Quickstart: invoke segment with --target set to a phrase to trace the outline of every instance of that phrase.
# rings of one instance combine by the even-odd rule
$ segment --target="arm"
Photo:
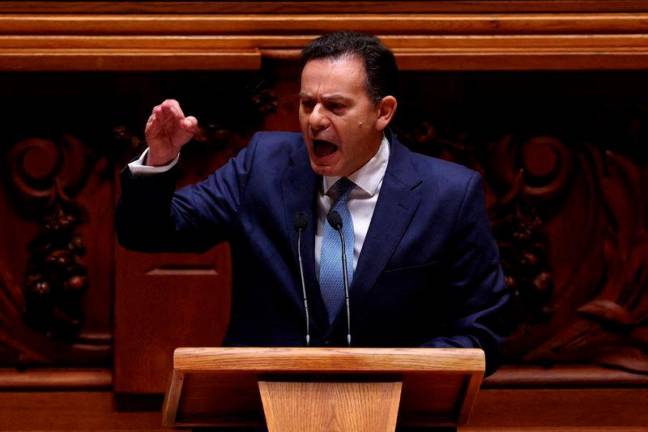
[[[177,171],[174,167],[181,149],[191,138],[197,130],[197,119],[185,116],[176,100],[167,100],[154,108],[147,122],[145,132],[148,148],[141,158],[123,170],[121,179],[122,195],[117,207],[116,224],[118,239],[125,247],[145,251],[202,251],[227,238],[234,223],[250,165],[253,152],[245,150],[201,183],[175,191]]]
[[[479,174],[475,173],[468,181],[452,232],[447,283],[447,288],[450,292],[451,308],[451,321],[447,336],[435,338],[422,345],[428,347],[455,347],[480,348],[485,351],[487,374],[494,372],[500,361],[500,346],[504,337],[510,330],[510,325],[506,320],[505,309],[509,299],[509,293],[505,286],[497,246],[491,232],[490,225],[485,209],[483,190]]]
[[[127,166],[122,172],[122,193],[117,207],[116,225],[119,242],[127,248],[144,251],[185,251],[200,252],[206,250],[218,242],[227,240],[238,220],[238,211],[245,189],[250,168],[253,162],[257,139],[256,135],[249,145],[234,158],[203,181],[174,191],[178,171],[174,168],[160,174],[134,175]]]
[[[134,175],[127,166],[122,172],[122,194],[117,207],[116,221],[117,235],[120,243],[127,248],[145,251],[172,251],[203,252],[218,242],[229,239],[238,220],[238,212],[254,157],[258,135],[255,135],[248,146],[226,164],[217,170],[204,181],[175,191],[177,168],[158,174]]]

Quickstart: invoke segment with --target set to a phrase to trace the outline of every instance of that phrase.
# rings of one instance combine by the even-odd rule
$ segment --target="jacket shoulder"
[[[480,174],[476,171],[454,162],[449,161],[417,153],[411,152],[411,160],[416,169],[425,183],[443,188],[459,188],[463,190],[469,182],[476,178],[480,178]]]

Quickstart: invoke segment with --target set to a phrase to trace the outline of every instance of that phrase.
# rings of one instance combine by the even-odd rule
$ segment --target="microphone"
[[[306,347],[310,346],[310,328],[309,309],[303,269],[303,262],[301,250],[301,240],[303,231],[308,227],[308,218],[304,212],[297,212],[295,218],[294,227],[298,234],[297,244],[298,254],[298,258],[304,306],[306,319]]]
[[[345,250],[346,250],[345,245],[344,236],[342,230],[343,224],[341,216],[337,211],[334,210],[329,212],[327,216],[328,223],[337,231],[340,236],[341,244],[341,249],[343,272],[343,281],[345,293],[345,299],[347,322],[347,345],[351,347],[351,331],[350,308],[349,292],[348,271],[346,255]]]

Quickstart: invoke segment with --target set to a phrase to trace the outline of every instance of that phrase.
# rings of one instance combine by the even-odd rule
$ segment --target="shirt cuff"
[[[172,168],[178,163],[179,159],[179,153],[173,161],[166,165],[160,166],[153,166],[145,165],[144,163],[149,151],[148,147],[138,159],[128,164],[130,170],[133,175],[145,175],[163,173],[170,170]]]

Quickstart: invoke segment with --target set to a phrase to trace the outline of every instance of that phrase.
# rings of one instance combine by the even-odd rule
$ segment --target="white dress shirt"
[[[353,267],[355,271],[378,198],[389,159],[390,151],[388,139],[384,135],[377,152],[368,162],[348,177],[355,185],[349,193],[347,204],[353,222],[354,234],[354,248]],[[317,214],[318,218],[315,239],[315,256],[316,274],[319,279],[319,267],[323,234],[327,215],[332,205],[331,198],[326,194],[340,177],[331,177],[325,176],[322,180],[322,188],[318,197],[317,206]],[[161,166],[149,166],[144,164],[148,153],[148,147],[138,159],[128,165],[131,172],[135,175],[147,175],[165,172],[177,164],[179,156],[167,165]]]
[[[179,153],[173,161],[166,165],[160,166],[155,166],[145,165],[145,163],[149,150],[148,146],[140,157],[136,160],[128,164],[130,170],[132,174],[136,175],[145,174],[150,174],[161,173],[167,171],[172,168],[178,163],[179,159]]]

